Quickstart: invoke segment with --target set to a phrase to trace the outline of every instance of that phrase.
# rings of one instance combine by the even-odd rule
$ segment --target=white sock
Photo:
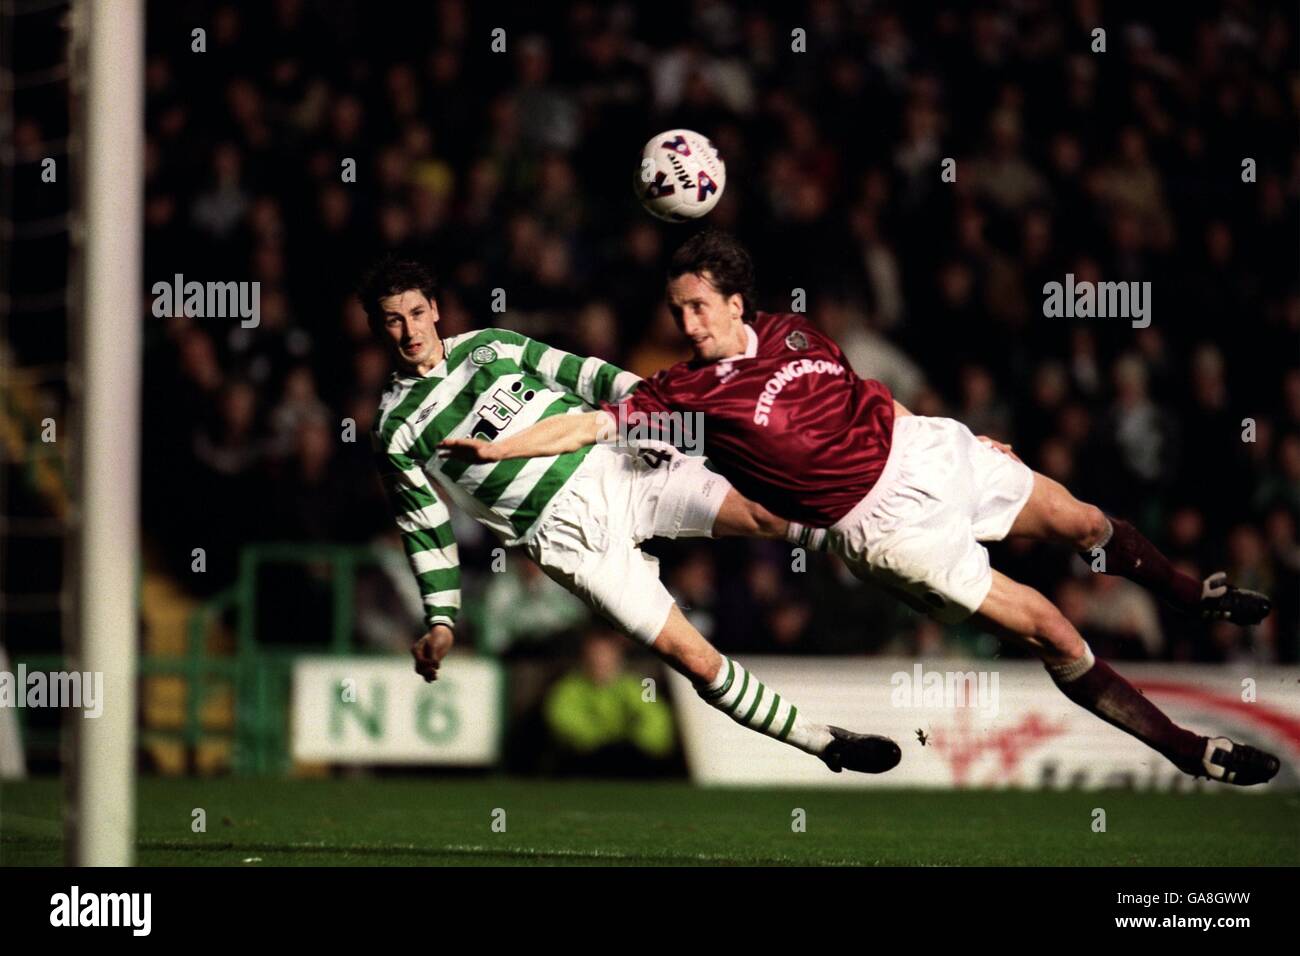
[[[697,685],[697,692],[706,702],[748,728],[794,746],[810,754],[820,754],[833,739],[826,725],[813,722],[799,715],[796,707],[765,686],[735,661],[724,656],[717,675],[706,685]]]
[[[1081,677],[1089,671],[1095,663],[1095,656],[1085,641],[1084,648],[1084,655],[1079,659],[1063,663],[1051,663],[1045,662],[1044,666],[1058,683],[1068,683]]]
[[[820,551],[825,549],[827,530],[822,528],[813,528],[794,521],[789,521],[786,536],[787,541],[812,551]]]

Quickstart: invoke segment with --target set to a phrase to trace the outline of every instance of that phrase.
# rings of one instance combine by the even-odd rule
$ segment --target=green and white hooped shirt
[[[454,502],[501,537],[508,546],[520,543],[590,452],[592,445],[558,456],[516,459],[476,465],[436,456],[436,446],[447,437],[476,437],[492,441],[512,434],[553,415],[590,412],[601,402],[618,402],[640,382],[640,377],[594,357],[581,358],[506,329],[488,329],[444,339],[445,360],[423,376],[395,372],[381,401],[372,439],[381,475],[411,568],[419,583],[428,627],[436,623],[453,625],[460,606],[458,555],[447,506],[432,489],[434,479]]]

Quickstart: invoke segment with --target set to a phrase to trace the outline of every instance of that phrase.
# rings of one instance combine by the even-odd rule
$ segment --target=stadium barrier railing
[[[189,615],[183,656],[148,654],[139,657],[139,678],[178,676],[185,680],[184,718],[179,727],[141,727],[141,741],[163,739],[179,742],[191,757],[205,742],[229,742],[230,768],[235,774],[280,774],[289,769],[288,712],[294,663],[300,655],[385,655],[386,650],[358,645],[355,640],[357,571],[381,563],[380,554],[371,546],[289,543],[248,544],[240,552],[235,583],[202,603]],[[329,569],[331,601],[329,637],[325,644],[280,644],[270,648],[257,639],[258,571],[270,564]],[[25,750],[58,750],[59,728],[34,728],[19,709]],[[231,693],[234,719],[225,727],[220,720],[204,720],[205,706],[217,691]],[[208,647],[211,633],[229,615],[233,615],[234,654],[213,654]],[[29,672],[63,670],[65,657],[57,654],[15,655],[15,665],[24,664]],[[472,628],[481,609],[471,601],[463,611]]]

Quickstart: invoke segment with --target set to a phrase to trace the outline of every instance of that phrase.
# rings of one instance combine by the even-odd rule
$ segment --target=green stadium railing
[[[203,741],[230,737],[232,745],[232,769],[235,773],[260,775],[284,772],[290,766],[287,713],[294,660],[303,655],[383,655],[383,650],[357,646],[354,640],[357,572],[381,562],[380,552],[368,546],[272,543],[248,545],[240,551],[236,583],[195,608],[188,621],[184,656],[143,655],[139,660],[139,676],[181,676],[187,680],[185,718],[180,728],[144,728],[142,735],[155,739],[178,739],[192,755]],[[256,638],[259,569],[269,564],[330,567],[331,622],[328,642],[321,644],[279,644],[270,648]],[[234,720],[229,731],[204,727],[203,710],[213,682],[233,688]],[[233,655],[210,655],[207,645],[212,626],[230,612],[234,615],[235,649]],[[15,655],[15,664],[22,663],[30,670],[58,671],[63,668],[63,655]],[[27,747],[58,747],[58,731],[33,732],[33,728],[22,727]],[[470,601],[461,614],[476,634],[482,607]]]

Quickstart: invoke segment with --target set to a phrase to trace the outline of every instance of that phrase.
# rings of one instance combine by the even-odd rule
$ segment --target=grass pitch
[[[1297,865],[1300,861],[1300,795],[1276,793],[988,792],[699,789],[683,782],[569,782],[459,777],[433,778],[294,780],[222,779],[142,779],[138,791],[138,864],[146,865],[225,866],[580,865],[996,865],[1128,866]],[[58,780],[36,780],[0,786],[0,865],[54,865],[63,862]],[[1092,832],[1093,808],[1106,810],[1106,833]],[[206,833],[191,831],[194,808],[206,810]],[[806,832],[792,832],[795,808],[806,810]],[[505,811],[505,832],[492,831],[497,809]]]

